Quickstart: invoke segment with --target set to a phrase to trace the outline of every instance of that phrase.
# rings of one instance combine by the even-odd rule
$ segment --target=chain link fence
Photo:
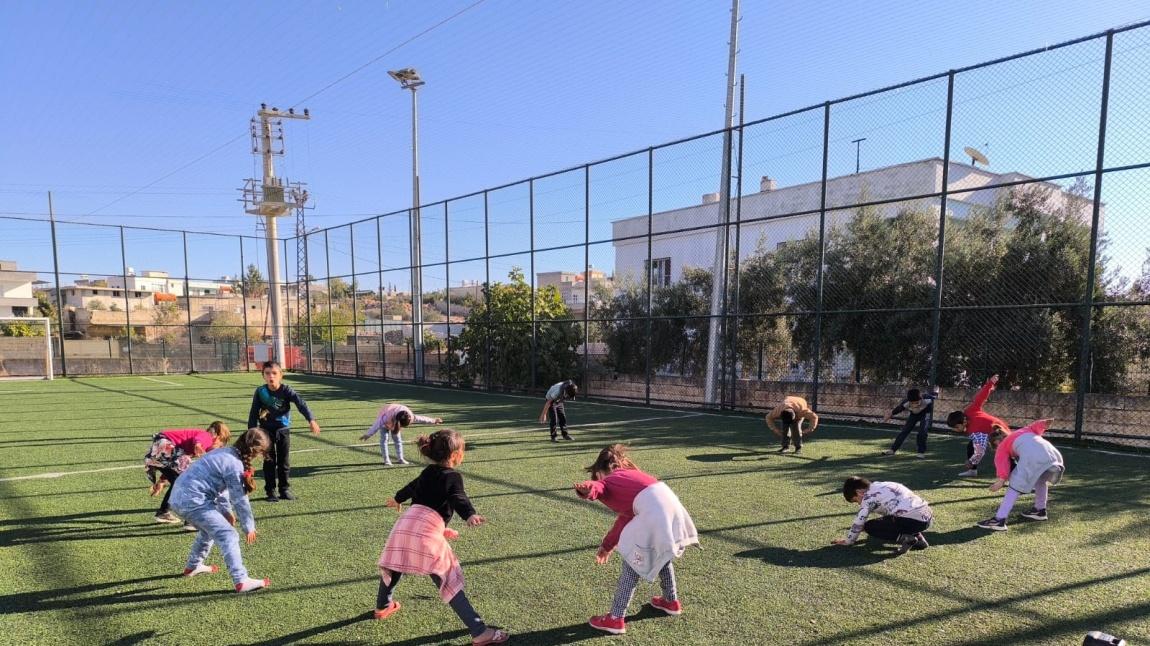
[[[312,373],[431,383],[483,390],[539,393],[557,381],[574,377],[589,396],[661,405],[752,410],[770,408],[786,394],[802,395],[830,417],[878,421],[910,387],[941,387],[943,411],[960,409],[991,373],[1003,378],[989,408],[1013,424],[1051,416],[1058,432],[1077,438],[1150,446],[1150,185],[1150,26],[1142,24],[752,122],[481,192],[282,240],[289,366]],[[148,313],[155,331],[129,335],[114,344],[132,356],[90,372],[243,369],[267,335],[265,298],[246,265],[261,262],[259,239],[88,227],[66,235],[58,230],[55,248],[62,262],[55,283],[85,274],[125,275],[139,245],[162,245],[165,257],[184,262],[190,297],[177,297],[167,314]],[[217,276],[226,257],[242,307],[201,321],[214,296],[194,294],[193,276]],[[94,229],[107,238],[107,263],[68,254],[69,234],[92,239]],[[69,344],[67,324],[59,363],[68,358],[68,375],[90,371]],[[413,267],[412,218],[420,218],[420,263]],[[724,145],[731,145],[730,168],[723,168]]]

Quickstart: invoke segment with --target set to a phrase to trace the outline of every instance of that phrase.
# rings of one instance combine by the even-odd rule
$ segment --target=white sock
[[[218,566],[203,564],[202,563],[194,568],[185,569],[183,576],[190,577],[200,574],[214,573],[218,571]]]
[[[254,591],[266,587],[270,585],[270,579],[256,579],[248,577],[235,586],[237,592],[241,593]]]

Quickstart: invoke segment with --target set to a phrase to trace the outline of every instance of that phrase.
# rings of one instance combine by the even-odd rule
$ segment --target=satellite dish
[[[971,159],[971,164],[975,166],[979,163],[983,164],[984,166],[988,166],[989,162],[986,156],[978,150],[972,147],[965,147],[964,151]]]

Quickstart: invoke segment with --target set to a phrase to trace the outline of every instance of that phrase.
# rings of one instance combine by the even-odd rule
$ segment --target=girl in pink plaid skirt
[[[393,592],[403,574],[428,575],[439,589],[441,599],[452,608],[469,629],[475,646],[507,642],[508,636],[504,631],[488,627],[471,605],[465,594],[463,574],[459,561],[447,541],[458,537],[458,532],[445,526],[457,512],[470,528],[484,523],[485,519],[477,514],[464,489],[462,477],[455,469],[463,460],[465,447],[462,436],[454,430],[446,429],[416,439],[420,452],[433,463],[425,468],[418,477],[400,490],[385,504],[402,511],[402,504],[410,499],[412,504],[399,518],[390,533],[378,563],[381,576],[375,612],[376,619],[384,619],[400,609],[401,605],[393,599]]]

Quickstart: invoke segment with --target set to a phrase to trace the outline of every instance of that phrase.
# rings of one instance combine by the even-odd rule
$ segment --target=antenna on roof
[[[971,165],[976,166],[980,163],[986,166],[990,165],[988,159],[982,152],[972,147],[965,147],[964,151],[971,159]]]

